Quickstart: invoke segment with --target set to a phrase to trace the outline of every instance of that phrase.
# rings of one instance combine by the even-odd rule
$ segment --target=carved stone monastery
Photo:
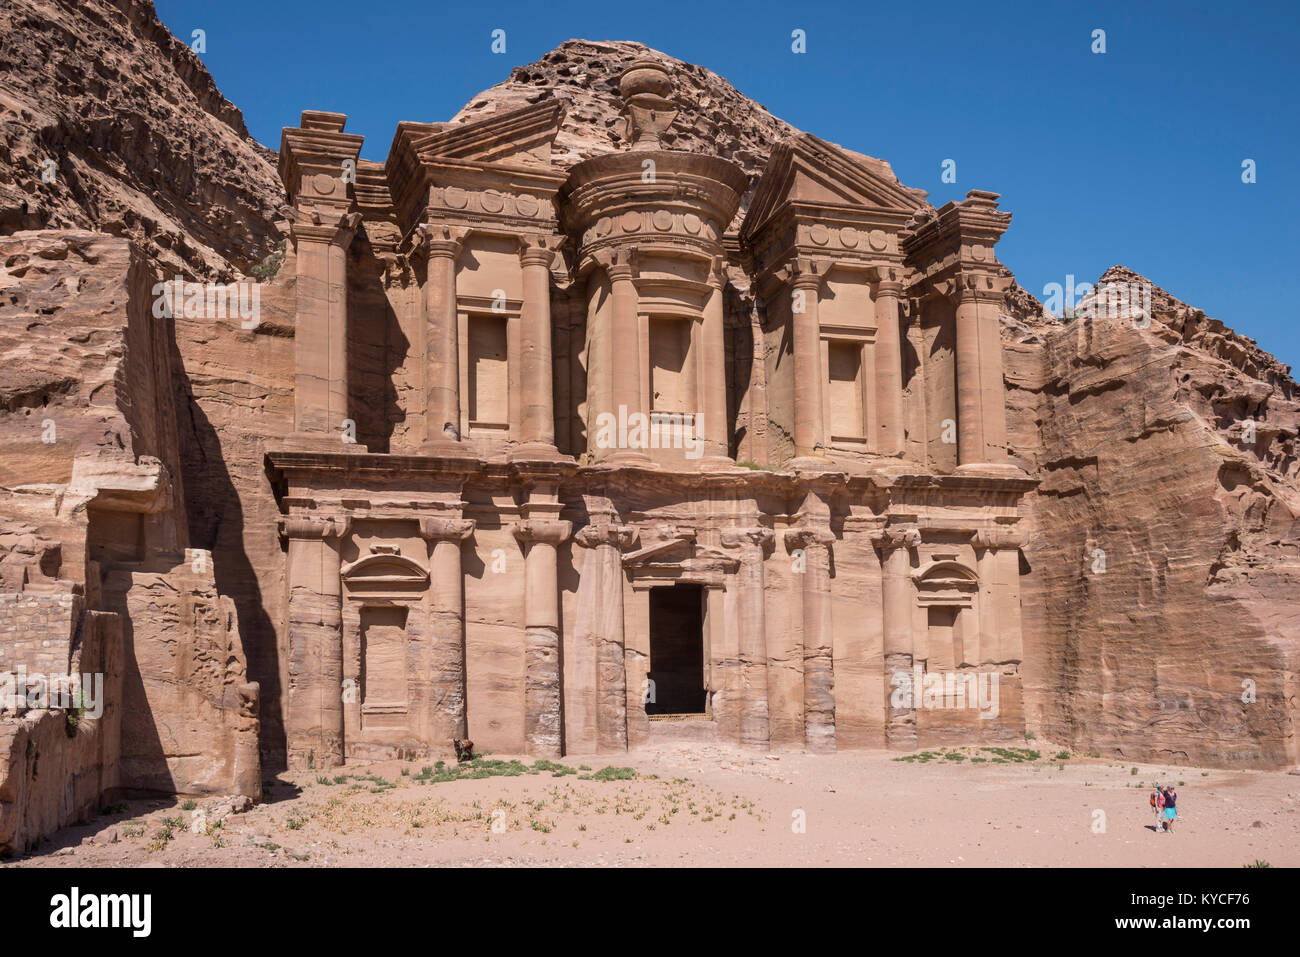
[[[994,251],[1012,217],[981,189],[936,208],[882,162],[793,129],[710,72],[629,42],[570,41],[475,99],[450,123],[401,122],[383,163],[364,158],[340,114],[307,110],[274,154],[254,142],[191,51],[140,6],[144,48],[114,8],[103,15],[166,96],[108,84],[114,115],[154,117],[117,147],[128,173],[113,180],[102,123],[71,136],[55,183],[0,184],[0,445],[0,854],[15,853],[120,793],[259,797],[265,775],[391,757],[449,757],[458,738],[485,752],[546,757],[608,754],[682,741],[819,752],[1039,740],[1112,759],[1268,769],[1295,765],[1300,694],[1300,402],[1288,369],[1249,340],[1120,266],[1102,279],[1144,288],[1149,315],[1054,318],[1017,285]],[[29,31],[27,78],[84,71],[88,58],[55,29]],[[66,131],[95,105],[56,88],[20,88],[33,118],[55,100]],[[21,123],[0,123],[13,170],[38,169],[43,147]],[[38,693],[61,673],[103,676],[94,696],[55,702]],[[214,282],[246,275],[237,303],[261,303],[248,317],[214,308]]]
[[[687,733],[762,749],[797,745],[818,751],[1021,734],[1018,500],[1035,483],[1005,459],[1006,418],[998,315],[1007,283],[993,249],[1010,220],[991,193],[975,191],[935,212],[890,176],[808,134],[777,147],[743,216],[744,172],[724,159],[661,149],[658,136],[674,121],[670,73],[654,60],[635,63],[620,78],[630,148],[557,172],[548,161],[561,107],[548,101],[452,128],[401,123],[385,165],[359,163],[360,137],[344,132],[344,116],[310,111],[284,134],[280,156],[296,247],[295,432],[268,454],[285,516],[289,598],[285,735],[291,767],[328,767],[352,758],[440,750],[467,736],[482,748],[547,756],[620,750]],[[998,715],[980,717],[972,681],[967,706],[918,710],[894,691],[917,664],[928,673],[998,672]],[[389,372],[402,420],[385,448],[367,448],[347,382],[364,362]],[[764,308],[760,347],[737,356],[726,339],[733,282],[753,287]],[[381,326],[384,309],[394,313],[406,347],[350,354],[348,324]],[[382,302],[359,297],[356,278],[386,270],[391,278]],[[371,240],[360,257],[352,245],[360,228]]]

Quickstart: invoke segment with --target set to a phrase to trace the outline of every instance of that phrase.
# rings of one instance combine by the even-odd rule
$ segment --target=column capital
[[[795,289],[806,289],[815,290],[819,289],[825,275],[828,271],[830,264],[828,260],[805,258],[794,258],[777,272],[778,277]]]
[[[292,207],[284,207],[279,211],[289,223],[290,237],[296,246],[302,240],[348,247],[362,218],[360,212],[338,212],[313,208],[309,209],[300,209]]]
[[[793,551],[797,549],[805,549],[814,545],[829,545],[835,541],[835,536],[829,527],[811,525],[785,530],[784,538],[787,551]]]
[[[430,259],[437,258],[453,259],[458,256],[470,231],[467,227],[455,227],[444,224],[425,224],[418,224],[416,231],[412,236],[412,250],[422,249]]]
[[[738,548],[748,545],[755,545],[765,549],[774,541],[774,533],[770,529],[763,527],[739,527],[737,528],[724,528],[721,532],[721,544],[726,548]]]
[[[605,270],[611,281],[634,280],[637,276],[635,257],[635,249],[605,249],[593,255],[594,261]]]
[[[526,519],[517,523],[513,529],[515,537],[522,543],[534,543],[538,542],[558,546],[569,539],[572,533],[572,522],[564,520]]]
[[[559,237],[543,235],[525,235],[519,237],[519,256],[522,267],[541,266],[549,271],[554,262],[557,248],[560,242]]]
[[[420,536],[428,540],[441,540],[462,541],[468,538],[475,528],[476,522],[471,519],[445,518],[420,518],[419,523]]]
[[[948,284],[947,292],[941,291],[955,304],[981,301],[990,302],[1000,302],[1004,297],[1012,282],[1011,277],[993,275],[982,272],[963,272]]]
[[[587,548],[593,548],[604,545],[610,545],[622,550],[629,548],[637,542],[638,532],[635,527],[609,522],[598,522],[582,527],[575,536],[575,540],[580,545]]]
[[[879,549],[883,551],[899,548],[912,549],[919,545],[922,539],[921,531],[916,525],[908,524],[890,524],[879,530],[872,535],[873,544]]]
[[[722,290],[727,283],[726,258],[720,255],[710,258],[708,273],[706,280],[709,286],[715,290]]]
[[[280,522],[281,535],[289,539],[307,539],[322,540],[330,538],[341,538],[349,534],[351,527],[351,516],[322,516],[292,515],[281,517]]]
[[[892,263],[883,263],[872,266],[867,269],[868,280],[882,288],[888,287],[894,295],[901,296],[902,282],[904,275],[904,268],[900,265]]]
[[[1006,549],[1018,549],[1023,543],[1023,537],[1015,528],[1004,526],[994,526],[976,530],[971,536],[971,543],[977,548],[993,550]]]

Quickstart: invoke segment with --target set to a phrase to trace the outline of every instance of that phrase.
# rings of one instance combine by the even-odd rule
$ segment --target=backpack
[[[1149,794],[1150,804],[1153,808],[1157,806],[1157,796],[1155,790]]]

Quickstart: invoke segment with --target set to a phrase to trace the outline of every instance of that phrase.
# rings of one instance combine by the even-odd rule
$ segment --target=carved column
[[[726,700],[726,708],[739,708],[739,736],[742,747],[766,750],[770,743],[770,725],[767,672],[769,661],[765,623],[765,554],[773,539],[773,533],[765,527],[723,529],[721,539],[723,547],[737,549],[739,553],[739,566],[736,572],[737,606],[739,610],[739,665],[738,700]]]
[[[421,537],[433,544],[430,565],[432,651],[431,655],[432,711],[429,722],[435,742],[449,747],[453,739],[467,738],[464,600],[464,587],[461,548],[463,542],[474,532],[474,520],[455,518],[422,518],[419,523]]]
[[[420,229],[426,233],[427,271],[425,290],[426,342],[425,370],[426,422],[425,451],[445,450],[459,439],[461,425],[459,383],[459,360],[456,264],[466,234],[465,230],[442,226],[421,225]]]
[[[822,375],[820,329],[818,310],[819,296],[825,264],[799,259],[795,264],[791,281],[794,365],[794,395],[795,413],[793,438],[797,456],[811,456],[820,454],[825,435],[822,411]]]
[[[921,690],[913,681],[914,645],[912,630],[913,588],[910,578],[912,552],[922,539],[919,530],[910,526],[888,526],[873,539],[881,555],[884,671],[886,706],[885,740],[887,748],[910,751],[916,748],[916,706]],[[894,708],[893,696],[897,693],[903,706]]]
[[[557,549],[572,533],[572,522],[556,520],[527,519],[516,525],[515,534],[525,549],[525,739],[528,754],[558,758],[562,753],[561,692]]]
[[[893,267],[876,267],[875,306],[877,330],[875,344],[875,368],[877,416],[879,432],[876,438],[876,449],[883,455],[897,455],[902,453],[904,436],[904,413],[900,339],[899,334],[899,305],[903,284],[896,278],[899,270]]]
[[[1005,283],[997,277],[969,275],[960,278],[957,291],[958,303],[956,308],[958,421],[958,465],[1006,464],[1006,418],[1002,355],[999,326],[999,315]]]
[[[343,650],[339,540],[350,532],[349,518],[293,517],[284,519],[284,531],[288,541],[287,573],[289,590],[288,625],[289,659],[285,724],[289,768],[296,769],[335,767],[344,763]]]
[[[629,435],[632,431],[633,413],[647,413],[642,407],[642,374],[638,325],[638,295],[634,280],[635,270],[625,251],[605,267],[611,283],[611,332],[610,337],[612,381],[610,391],[613,407],[611,411],[619,421],[627,419]],[[643,449],[620,449],[608,457],[612,460],[642,463],[649,461]]]
[[[703,428],[697,423],[697,434],[702,438],[704,455],[711,458],[727,459],[729,464],[729,432],[727,416],[727,381],[724,310],[725,262],[720,256],[711,262],[708,279],[710,291],[703,310],[702,337],[704,357],[699,378],[699,386],[703,407]]]
[[[1017,663],[1022,660],[1022,644],[1019,579],[1019,535],[1010,527],[993,527],[978,530],[971,538],[977,554],[977,573],[979,577],[979,599],[978,618],[980,631],[978,657],[969,663],[979,665]]]
[[[977,464],[987,462],[984,427],[981,364],[981,338],[974,290],[963,283],[959,287],[956,311],[956,361],[958,424],[958,465]]]
[[[347,251],[361,216],[356,213],[328,216],[295,213],[290,231],[296,248],[296,308],[294,350],[294,432],[288,444],[341,450],[344,424],[349,417],[347,342]]]
[[[591,615],[585,637],[595,643],[596,667],[596,748],[601,752],[626,750],[628,746],[628,724],[635,712],[644,718],[642,682],[648,673],[644,661],[636,674],[632,674],[625,648],[622,552],[636,541],[636,529],[609,521],[597,521],[581,529],[574,538],[582,547],[595,550],[595,561],[584,564],[583,576],[594,573],[596,579],[595,606],[589,610]]]
[[[1010,281],[1002,277],[981,276],[976,292],[976,311],[980,343],[980,371],[983,408],[981,416],[984,430],[984,461],[996,464],[1007,464],[1007,443],[1006,402],[1000,324],[1005,292]]]
[[[828,527],[807,526],[786,531],[785,541],[788,551],[802,550],[804,561],[802,593],[802,610],[805,746],[809,751],[818,752],[833,751],[835,747],[832,618],[829,571],[829,546],[835,537]]]
[[[301,126],[283,130],[278,168],[291,204],[281,211],[289,221],[296,252],[296,305],[294,351],[294,431],[285,441],[289,447],[340,450],[345,419],[349,418],[347,368],[347,250],[361,217],[355,210],[354,176],[363,136],[345,133],[346,115],[308,110],[301,113]]]
[[[520,254],[523,276],[523,299],[520,318],[521,334],[520,378],[522,393],[522,415],[520,441],[526,444],[546,447],[554,453],[555,440],[550,283],[554,251],[546,246],[546,238],[538,237],[524,241]]]

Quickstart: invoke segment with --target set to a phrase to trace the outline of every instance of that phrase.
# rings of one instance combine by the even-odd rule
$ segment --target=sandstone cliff
[[[1054,740],[1117,757],[1230,766],[1277,766],[1300,760],[1293,724],[1300,664],[1300,466],[1295,455],[1300,416],[1296,385],[1285,367],[1251,341],[1151,285],[1151,321],[1132,311],[1056,322],[1010,317],[1003,328],[1012,456],[1043,482],[1028,502],[1035,534],[1023,552],[1030,567],[1023,589],[1028,724]],[[1123,267],[1113,267],[1098,281],[1142,288],[1149,281]]]
[[[94,229],[132,238],[166,274],[219,278],[246,271],[269,255],[282,238],[272,224],[282,196],[272,153],[250,139],[239,110],[222,96],[197,54],[165,28],[148,0],[9,0],[0,7],[0,232],[53,228]]]

